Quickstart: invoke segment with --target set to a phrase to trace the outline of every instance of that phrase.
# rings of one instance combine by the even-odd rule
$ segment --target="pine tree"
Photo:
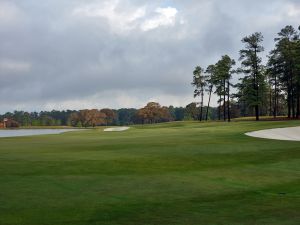
[[[265,88],[265,79],[263,71],[262,59],[258,54],[264,51],[264,47],[260,44],[263,42],[263,35],[257,32],[253,34],[242,39],[242,41],[245,45],[245,49],[240,50],[240,55],[241,67],[238,71],[244,74],[244,78],[242,80],[243,85],[240,86],[245,89],[240,91],[245,95],[244,97],[248,106],[254,107],[256,120],[259,120],[259,116],[260,114],[259,110],[262,104],[263,89]]]
[[[206,81],[208,88],[206,91],[208,92],[209,96],[207,108],[206,117],[206,121],[208,120],[208,116],[210,105],[211,99],[213,88],[216,83],[216,72],[215,74],[216,69],[215,65],[209,65],[206,70],[207,77]]]
[[[235,61],[232,59],[227,55],[221,57],[223,58],[217,62],[215,69],[216,77],[215,79],[219,80],[220,82],[219,84],[222,91],[223,97],[223,116],[225,122],[226,120],[226,108],[227,110],[227,118],[229,122],[230,120],[230,89],[231,85],[230,80],[232,77],[233,72],[232,68],[235,64]],[[227,105],[226,102],[226,96],[227,98]]]
[[[206,85],[206,77],[203,70],[200,66],[197,66],[193,72],[193,80],[192,84],[195,88],[194,93],[194,97],[200,96],[200,109],[199,120],[202,121],[203,115],[204,93]]]

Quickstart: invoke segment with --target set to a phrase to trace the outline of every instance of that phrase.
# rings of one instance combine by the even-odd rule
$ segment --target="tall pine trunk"
[[[224,121],[226,121],[226,81],[224,78],[223,85],[224,90],[222,91],[224,91],[223,96],[223,111]]]
[[[208,115],[210,106],[211,96],[213,86],[211,84],[209,92],[209,97],[207,110],[206,115],[206,121],[208,121]]]
[[[273,92],[272,87],[270,84],[269,95],[269,116],[272,116],[274,114],[273,109]]]
[[[227,84],[227,92],[228,90],[227,97],[227,109],[228,117],[227,115],[228,119],[228,122],[232,121],[231,120],[230,111],[230,83],[228,79]]]
[[[259,121],[259,108],[257,104],[255,107],[255,109],[256,121]]]
[[[294,118],[296,117],[295,110],[295,97],[294,90],[294,86],[293,73],[291,68],[291,75],[290,73],[291,79],[291,101],[292,113],[292,117]]]
[[[259,121],[259,108],[258,103],[259,97],[258,82],[259,84],[258,78],[259,72],[258,68],[258,64],[257,60],[256,60],[255,61],[255,65],[254,69],[255,67],[254,74],[254,89],[256,92],[256,100],[255,111],[256,121]],[[258,59],[257,58],[257,48],[255,48],[255,59]]]
[[[221,100],[222,102],[221,98],[221,94],[219,97],[219,122],[221,119]]]
[[[258,101],[259,97],[258,84],[257,77],[255,82],[256,96],[256,102],[257,100],[255,107],[255,111],[256,121],[259,121],[259,108]]]
[[[299,119],[300,113],[300,102],[299,93],[299,89],[297,92],[297,104],[296,109],[297,107],[296,114],[296,118]]]
[[[291,105],[292,107],[291,100],[291,90],[290,81],[288,81],[287,90],[288,88],[287,93],[287,97],[288,111],[288,118],[291,118]]]
[[[300,115],[300,88],[299,81],[297,81],[296,90],[297,95],[296,98],[297,103],[296,104],[296,118],[299,119]]]
[[[277,106],[278,108],[277,104],[278,102],[278,98],[277,83],[277,77],[275,74],[275,87],[274,102],[274,108],[273,115],[275,119],[277,116]]]
[[[201,103],[200,108],[200,121],[202,121],[203,109],[203,100],[204,94],[202,89],[201,94],[201,101],[200,105]]]

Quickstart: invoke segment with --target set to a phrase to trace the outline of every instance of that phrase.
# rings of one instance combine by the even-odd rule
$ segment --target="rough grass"
[[[102,129],[73,132],[57,135],[49,135],[32,137],[0,138],[0,225],[6,225],[117,225],[128,224],[165,225],[194,225],[204,224],[245,225],[262,224],[295,225],[300,223],[300,142],[292,142],[260,139],[244,136],[245,132],[269,128],[300,125],[300,121],[282,121],[278,122],[260,122],[206,123],[182,122],[143,126],[135,126],[126,132],[106,133]]]

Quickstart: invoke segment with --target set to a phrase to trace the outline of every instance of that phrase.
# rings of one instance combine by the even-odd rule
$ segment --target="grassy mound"
[[[243,134],[246,132],[263,129],[300,125],[300,121],[281,121],[277,122],[260,122],[208,123],[182,122],[143,126],[135,126],[125,132],[99,132],[99,130],[90,130],[66,133],[59,135],[50,135],[31,137],[5,138],[0,139],[0,225],[6,225],[114,225],[133,224],[162,225],[166,224],[179,225],[219,224],[230,225],[276,224],[285,225],[299,224],[300,198],[300,143],[252,138]]]

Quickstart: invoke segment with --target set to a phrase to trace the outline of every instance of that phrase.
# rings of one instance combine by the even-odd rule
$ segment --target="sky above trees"
[[[63,109],[140,107],[151,101],[156,101],[164,105],[184,106],[193,101],[193,91],[191,85],[194,67],[199,64],[205,66],[216,62],[220,55],[227,54],[238,60],[238,52],[243,46],[241,39],[247,35],[258,31],[264,34],[265,55],[274,47],[274,38],[281,29],[287,25],[298,27],[300,19],[300,2],[296,0],[269,0],[249,1],[227,0],[189,0],[185,1],[175,0],[158,1],[128,0],[93,0],[89,1],[77,0],[45,0],[41,1],[31,0],[22,1],[16,0],[0,0],[0,112],[16,110],[40,110]]]

